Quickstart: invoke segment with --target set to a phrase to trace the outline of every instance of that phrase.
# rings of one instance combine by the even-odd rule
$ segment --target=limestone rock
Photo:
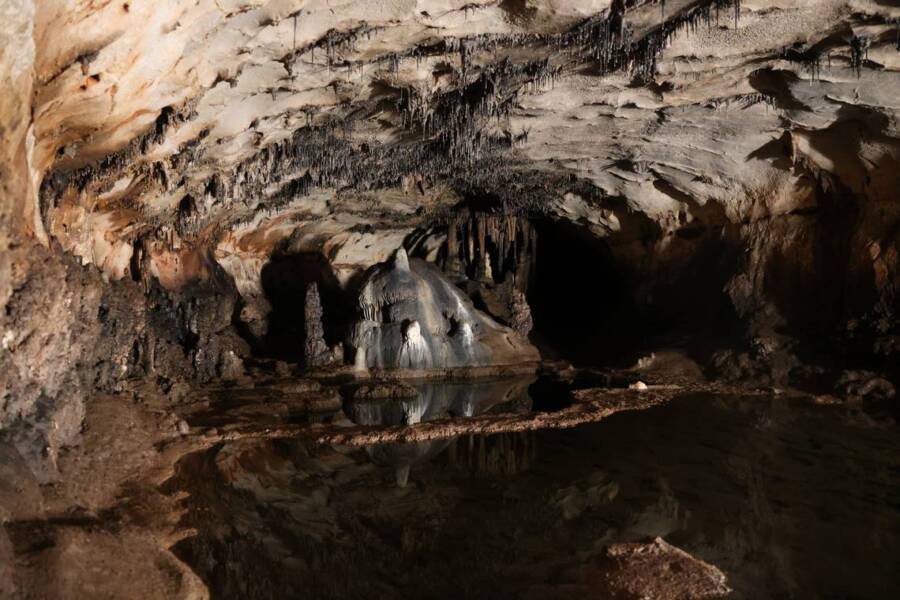
[[[322,320],[323,310],[317,284],[313,282],[307,289],[305,297],[304,318],[305,329],[304,358],[307,365],[313,367],[325,365],[332,361],[333,355],[324,339],[324,329]]]
[[[418,259],[410,259],[401,247],[391,262],[378,265],[368,273],[361,286],[358,298],[358,320],[352,328],[347,344],[365,361],[363,366],[397,368],[435,368],[506,364],[537,359],[535,348],[513,331],[496,323],[473,307],[471,301],[449,282],[437,268]]]
[[[530,308],[528,304],[524,293],[517,288],[513,288],[511,292],[511,296],[509,312],[511,316],[510,323],[510,327],[522,336],[526,338],[533,328],[533,322]]]

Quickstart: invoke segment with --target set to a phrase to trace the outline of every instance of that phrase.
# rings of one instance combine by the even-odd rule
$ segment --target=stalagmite
[[[510,310],[511,318],[510,327],[521,335],[526,336],[530,333],[533,327],[533,322],[530,308],[523,292],[513,287],[511,294]]]
[[[437,268],[418,259],[409,259],[405,249],[399,248],[391,261],[373,268],[362,283],[358,296],[358,321],[350,328],[348,345],[357,349],[356,366],[421,369],[485,365],[528,360],[536,357],[535,351],[524,339],[477,311],[459,289],[445,279]]]
[[[324,331],[322,321],[323,311],[317,285],[314,281],[307,289],[305,297],[305,330],[304,359],[307,366],[315,367],[327,364],[332,360],[332,355],[324,339]]]

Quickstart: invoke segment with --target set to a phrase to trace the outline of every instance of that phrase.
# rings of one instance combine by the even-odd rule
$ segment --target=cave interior
[[[186,0],[110,2],[0,0],[0,598],[654,598],[900,598],[900,130],[900,3],[896,0]]]

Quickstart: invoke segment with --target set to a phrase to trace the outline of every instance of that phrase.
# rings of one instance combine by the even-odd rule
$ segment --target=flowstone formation
[[[351,328],[348,344],[354,355],[354,364],[359,368],[393,368],[416,369],[500,365],[537,360],[539,356],[535,348],[517,333],[496,323],[475,309],[469,299],[442,275],[439,269],[419,259],[409,259],[404,248],[399,248],[390,261],[374,267],[363,280],[358,297],[358,319]]]

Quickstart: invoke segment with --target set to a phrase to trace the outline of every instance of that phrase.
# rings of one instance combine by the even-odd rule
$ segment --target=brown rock
[[[695,600],[724,597],[731,592],[724,574],[714,566],[697,559],[657,537],[651,543],[626,543],[609,545],[594,564],[579,569],[575,578],[586,586],[584,597],[611,600]]]

